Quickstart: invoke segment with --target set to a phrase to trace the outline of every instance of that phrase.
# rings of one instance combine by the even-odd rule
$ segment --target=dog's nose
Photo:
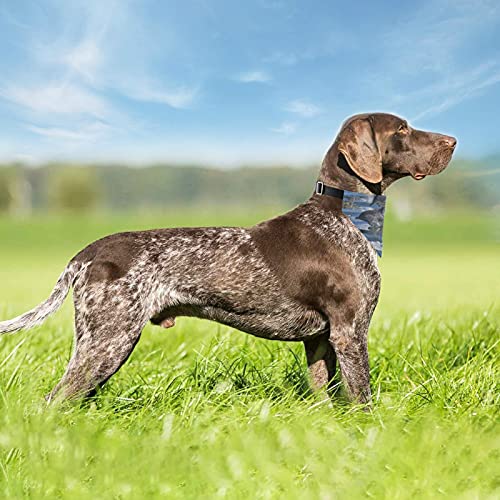
[[[457,139],[451,136],[444,136],[442,140],[441,139],[442,144],[448,147],[453,148],[456,146],[457,140]]]

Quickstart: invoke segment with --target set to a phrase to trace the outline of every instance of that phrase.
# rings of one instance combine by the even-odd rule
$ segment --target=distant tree
[[[97,206],[100,199],[101,190],[98,184],[98,179],[94,169],[87,167],[68,167],[58,166],[52,168],[48,184],[48,197],[49,207],[53,209],[66,211],[81,212],[91,210]]]
[[[0,212],[4,212],[8,211],[12,202],[12,194],[10,185],[11,181],[11,171],[5,168],[0,168]]]

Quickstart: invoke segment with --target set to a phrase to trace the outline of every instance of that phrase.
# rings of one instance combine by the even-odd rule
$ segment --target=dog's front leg
[[[369,322],[369,317],[355,318],[350,321],[338,314],[330,317],[330,331],[329,342],[334,349],[339,362],[343,383],[348,396],[351,401],[362,404],[369,404],[371,399],[369,359],[368,357],[367,338]]]
[[[380,275],[376,267],[363,266],[363,275],[350,282],[348,286],[338,290],[335,297],[327,303],[324,312],[328,318],[330,327],[329,342],[335,351],[339,363],[343,384],[348,396],[351,401],[368,406],[371,402],[370,373],[368,350],[368,330],[380,294]]]

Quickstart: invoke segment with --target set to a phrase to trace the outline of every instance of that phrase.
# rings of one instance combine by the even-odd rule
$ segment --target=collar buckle
[[[323,182],[321,181],[317,181],[316,185],[315,194],[323,195],[324,193],[324,187],[325,187]]]

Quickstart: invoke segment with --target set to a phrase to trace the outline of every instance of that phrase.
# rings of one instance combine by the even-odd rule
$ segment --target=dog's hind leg
[[[336,372],[336,356],[335,351],[329,341],[329,334],[324,334],[309,340],[304,341],[304,344],[309,371],[312,389],[316,391],[323,388],[329,388]]]
[[[131,305],[127,307],[126,301],[111,303],[103,307],[91,299],[79,304],[76,308],[76,318],[75,322],[76,330],[74,353],[61,380],[47,397],[49,402],[55,399],[75,399],[84,397],[93,393],[97,387],[103,385],[126,361],[132,352],[139,339],[146,321],[142,316],[141,311]]]

